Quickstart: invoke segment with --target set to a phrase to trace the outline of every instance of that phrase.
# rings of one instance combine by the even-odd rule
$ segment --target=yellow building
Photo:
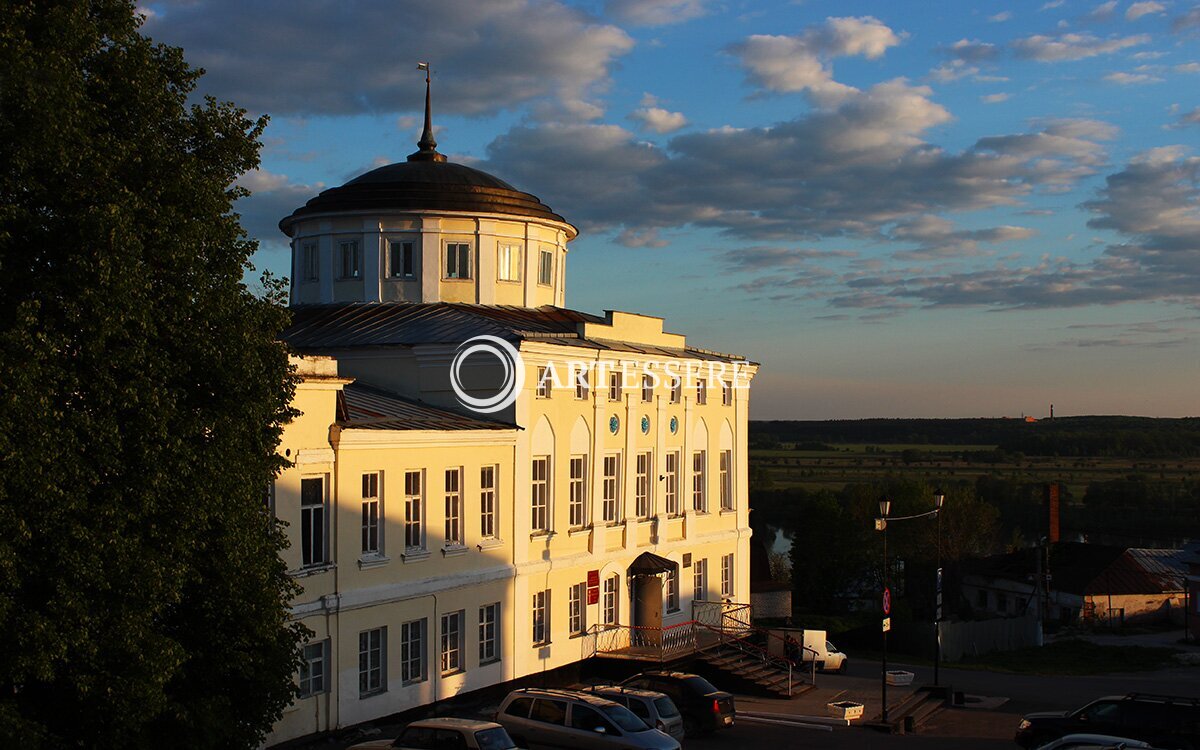
[[[647,642],[659,647],[697,612],[694,602],[749,602],[746,418],[753,363],[690,346],[657,318],[612,311],[600,317],[565,308],[565,264],[576,229],[538,200],[481,171],[448,162],[436,150],[427,118],[419,152],[317,195],[279,224],[292,243],[294,324],[285,333],[302,379],[294,401],[301,415],[285,430],[279,450],[293,463],[276,481],[272,501],[292,540],[286,562],[304,588],[292,610],[314,632],[299,679],[301,694],[274,729],[270,743],[364,722],[437,700],[577,662],[611,646]]]

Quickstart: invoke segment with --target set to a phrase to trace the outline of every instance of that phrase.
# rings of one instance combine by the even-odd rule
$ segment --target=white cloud
[[[1085,20],[1093,22],[1098,22],[1105,21],[1111,18],[1118,4],[1118,0],[1108,0],[1105,2],[1101,3],[1096,6],[1086,15]]]
[[[963,38],[946,47],[941,48],[942,52],[954,58],[970,63],[980,63],[997,57],[1001,51],[997,45],[976,40],[970,40]]]
[[[1065,2],[1065,0],[1051,0],[1045,3],[1039,8],[1039,12],[1057,8],[1062,6]]]
[[[1124,37],[1112,37],[1105,39],[1089,34],[1066,33],[1058,36],[1035,35],[1014,41],[1012,45],[1019,56],[1043,62],[1066,61],[1077,60],[1115,52],[1134,46],[1147,43],[1151,40],[1147,34]]]
[[[1200,6],[1195,6],[1184,14],[1173,19],[1171,25],[1172,32],[1180,33],[1192,30],[1200,27]]]
[[[1190,74],[1200,73],[1200,62],[1192,62],[1190,63],[1175,65],[1173,68],[1174,72]]]
[[[922,215],[895,225],[888,234],[890,238],[899,242],[916,244],[917,248],[896,253],[897,257],[915,258],[964,257],[983,254],[980,244],[1002,244],[1031,238],[1036,234],[1033,230],[1023,227],[1006,225],[978,230],[959,230],[948,219],[930,215]]]
[[[286,241],[278,227],[278,222],[318,194],[325,187],[324,183],[306,184],[294,182],[286,175],[255,168],[240,176],[234,184],[250,191],[251,195],[237,201],[235,209],[241,216],[241,224],[246,229],[249,236],[269,244],[280,244]]]
[[[418,111],[423,105],[423,91],[415,65],[417,60],[430,60],[434,68],[434,97],[438,111],[473,115],[488,114],[534,102],[554,102],[561,113],[577,112],[608,84],[611,65],[633,47],[633,41],[622,29],[600,22],[555,0],[416,0],[404,3],[370,0],[355,3],[352,11],[337,3],[295,3],[282,0],[185,0],[156,6],[160,12],[145,28],[154,39],[184,47],[190,62],[207,70],[200,87],[256,112],[279,114],[344,114]]]
[[[1103,80],[1120,85],[1140,85],[1158,83],[1164,82],[1162,78],[1144,73],[1113,72],[1104,76]]]
[[[929,76],[934,80],[943,83],[952,82],[970,76],[976,76],[980,71],[979,67],[972,66],[959,59],[956,59],[930,70]]]
[[[660,26],[680,23],[703,16],[708,12],[705,0],[605,0],[605,10],[607,14],[626,24],[638,26]]]
[[[1193,126],[1200,126],[1200,107],[1188,111],[1179,113],[1176,123],[1171,126],[1175,128]]]
[[[828,18],[822,25],[810,27],[800,34],[791,36],[771,35],[753,35],[727,49],[737,57],[752,79],[763,88],[779,92],[807,92],[821,105],[833,105],[857,92],[856,88],[836,82],[826,60],[842,56],[860,56],[877,60],[887,49],[900,44],[900,36],[877,19],[869,17]]]
[[[1103,146],[1096,140],[1112,136],[1112,127],[1093,121],[1052,121],[1033,132],[982,139],[965,151],[949,152],[925,140],[930,130],[951,120],[950,112],[930,99],[930,88],[892,80],[847,97],[841,104],[767,127],[737,129],[727,128],[676,135],[664,149],[641,141],[633,132],[613,126],[590,124],[515,127],[491,143],[484,168],[537,195],[552,196],[552,207],[589,232],[614,232],[622,242],[688,226],[711,228],[743,240],[790,242],[839,237],[886,238],[889,226],[920,216],[1020,204],[1032,191],[1072,184],[1106,161]]]
[[[1126,9],[1125,16],[1128,21],[1134,21],[1144,16],[1154,14],[1164,13],[1167,7],[1162,3],[1151,0],[1147,0],[1142,2],[1134,2]]]
[[[1003,11],[988,17],[988,21],[994,23],[1005,22],[1012,19],[1013,15],[1010,11]]]
[[[674,112],[655,106],[648,106],[637,109],[629,117],[639,122],[644,129],[663,134],[676,131],[686,126],[688,122],[685,116],[679,112]]]
[[[1011,95],[1007,93],[996,93],[980,96],[980,102],[987,104],[991,104],[1000,103],[1008,100]]]

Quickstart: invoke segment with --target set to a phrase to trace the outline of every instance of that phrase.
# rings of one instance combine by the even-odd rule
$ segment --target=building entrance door
[[[648,645],[661,646],[662,610],[662,581],[658,575],[641,575],[634,578],[634,625],[639,627],[639,638]]]

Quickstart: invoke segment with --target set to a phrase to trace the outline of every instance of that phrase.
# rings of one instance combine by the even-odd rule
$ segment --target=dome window
[[[361,273],[361,266],[359,250],[359,243],[354,240],[340,242],[339,247],[341,279],[356,279],[360,277]]]
[[[389,244],[389,277],[394,278],[414,278],[414,241],[391,240]]]
[[[467,243],[447,243],[446,250],[445,279],[471,279],[471,246]]]

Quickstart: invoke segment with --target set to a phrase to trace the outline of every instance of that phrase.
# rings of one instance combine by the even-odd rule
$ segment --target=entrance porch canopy
[[[676,563],[668,559],[647,551],[639,555],[631,564],[627,570],[628,576],[646,576],[664,574],[676,570]]]

